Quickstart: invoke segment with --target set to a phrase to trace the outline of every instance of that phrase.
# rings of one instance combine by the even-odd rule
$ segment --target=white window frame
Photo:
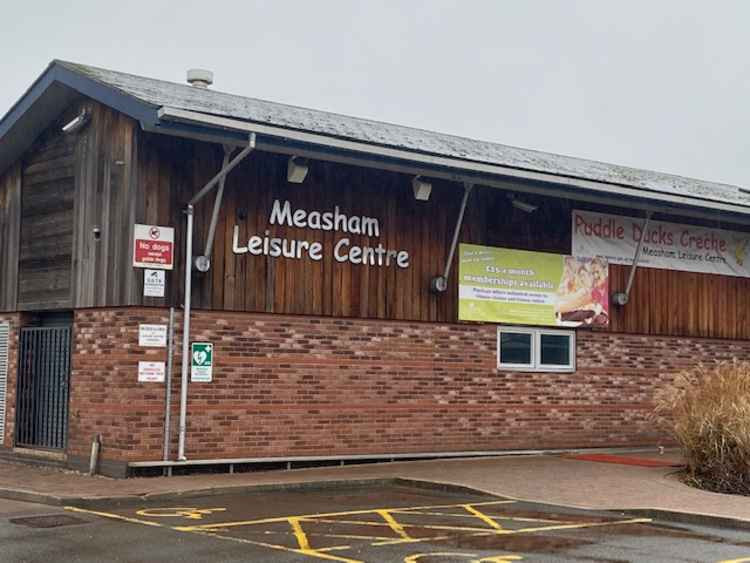
[[[498,369],[508,369],[518,371],[532,371],[536,362],[536,352],[537,344],[533,329],[529,329],[518,327],[501,327],[499,326],[497,330],[497,365]],[[531,364],[502,363],[501,359],[501,333],[523,334],[531,336]]]
[[[535,372],[566,372],[571,373],[576,371],[576,332],[572,330],[563,330],[540,328],[498,326],[496,339],[497,353],[497,370],[505,370]],[[531,336],[531,364],[503,363],[501,353],[501,337],[503,333],[526,334]],[[543,335],[562,335],[568,337],[570,346],[569,363],[565,365],[541,364],[541,339]]]

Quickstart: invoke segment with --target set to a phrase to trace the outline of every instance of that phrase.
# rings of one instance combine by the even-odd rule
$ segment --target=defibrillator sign
[[[196,343],[191,344],[191,382],[212,382],[213,353],[213,344],[209,343]]]

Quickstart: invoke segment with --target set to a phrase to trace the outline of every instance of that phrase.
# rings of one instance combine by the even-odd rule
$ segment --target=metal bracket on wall
[[[451,245],[442,276],[437,276],[432,278],[430,286],[431,290],[437,293],[441,293],[446,291],[448,286],[448,281],[455,251],[458,241],[469,196],[474,185],[470,183],[465,183],[464,186],[465,189],[460,208],[459,213],[455,227]]]
[[[641,230],[641,235],[638,242],[632,264],[630,270],[625,292],[617,292],[612,295],[612,299],[615,304],[619,306],[623,306],[627,304],[629,300],[629,296],[634,280],[635,275],[642,251],[642,246],[650,220],[652,213],[651,211],[647,211]]]
[[[235,158],[230,161],[230,157],[235,147],[228,145],[224,145],[224,156],[221,170],[199,193],[191,199],[190,204],[194,204],[201,199],[219,182],[209,226],[204,252],[202,255],[195,257],[194,263],[195,269],[201,272],[206,272],[210,267],[210,260],[215,234],[216,226],[223,197],[226,175],[246,157],[255,147],[255,134],[251,134],[248,140],[248,144]]]

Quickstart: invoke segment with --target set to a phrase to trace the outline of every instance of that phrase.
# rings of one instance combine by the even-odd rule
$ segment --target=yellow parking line
[[[449,508],[459,508],[463,506],[463,503],[457,504],[436,505],[409,507],[399,507],[376,509],[369,509],[300,515],[291,515],[279,517],[273,517],[253,520],[206,524],[200,525],[179,527],[180,530],[185,531],[196,529],[201,529],[206,530],[214,528],[225,528],[260,524],[284,522],[291,518],[296,518],[302,520],[314,519],[324,517],[348,516],[352,515],[375,514],[380,510],[384,510],[390,512],[397,511],[402,511]],[[517,502],[510,500],[500,500],[496,501],[486,501],[475,503],[471,503],[475,506],[482,506],[504,504],[509,504]]]
[[[499,530],[503,529],[501,525],[491,518],[475,508],[470,504],[466,504],[462,506],[466,511],[472,514],[493,528]]]
[[[88,510],[70,506],[66,506],[65,509],[74,512],[90,514],[106,518],[155,527],[186,533],[190,533],[246,544],[278,550],[301,554],[328,560],[338,561],[344,563],[365,563],[361,561],[348,558],[335,556],[321,551],[308,548],[306,549],[299,549],[289,548],[285,546],[252,540],[220,535],[215,532],[209,530],[191,529],[183,529],[187,527],[172,526],[165,526],[159,523],[153,522],[122,516],[117,514],[99,511]],[[338,546],[334,547],[324,548],[325,551],[337,549],[349,549],[351,546]]]
[[[134,523],[156,527],[165,527],[156,522],[137,519],[119,515],[118,514],[96,511],[79,508],[71,506],[65,506],[64,509],[68,511],[91,514],[102,517]]]
[[[310,548],[309,541],[306,535],[301,526],[298,518],[289,518],[288,521],[291,526],[296,539],[297,539],[300,549],[305,550],[309,550]]]
[[[475,531],[471,536],[492,535],[509,535],[545,531],[549,531],[571,529],[581,529],[614,525],[632,524],[639,523],[650,523],[653,519],[645,518],[634,519],[605,522],[580,523],[576,524],[562,524],[558,525],[516,529],[487,530],[483,530],[475,528],[453,528],[445,526],[418,526],[424,528],[453,530],[460,531]],[[444,536],[419,538],[410,540],[398,539],[374,543],[370,544],[374,546],[379,546],[404,543],[414,543],[428,541],[435,541],[452,537],[453,536]]]
[[[330,555],[326,553],[322,553],[321,550],[306,550],[291,548],[285,546],[252,540],[230,536],[225,536],[214,533],[197,530],[193,530],[187,533],[192,533],[239,543],[248,544],[256,546],[306,555],[323,559],[337,561],[344,563],[364,563],[363,561]],[[334,549],[349,549],[351,546],[338,546],[335,548],[325,548],[329,550]]]
[[[464,514],[426,511],[403,511],[398,509],[396,510],[391,510],[392,513],[414,515],[439,516],[443,516],[461,518],[468,518],[472,519],[477,517],[475,515],[463,513]],[[555,520],[539,518],[534,518],[506,515],[493,515],[495,514],[489,516],[496,520],[506,520],[522,522],[544,522],[555,523],[562,522],[559,520]]]
[[[344,539],[367,540],[389,540],[393,539],[392,536],[382,536],[347,534],[324,533],[312,532],[316,538],[331,538]],[[263,530],[262,533],[268,535],[292,535],[293,532],[273,530]],[[209,534],[216,532],[216,530],[209,531],[205,531],[204,533]],[[321,521],[324,522],[337,522],[335,521]]]
[[[405,531],[401,524],[399,524],[387,510],[378,510],[377,512],[385,521],[391,529],[403,539],[411,539],[409,535]]]

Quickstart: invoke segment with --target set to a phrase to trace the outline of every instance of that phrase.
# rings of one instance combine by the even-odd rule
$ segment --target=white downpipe
[[[189,362],[191,358],[190,341],[191,287],[193,261],[193,250],[192,246],[194,214],[194,205],[204,197],[216,185],[221,183],[223,189],[224,178],[249,154],[254,150],[256,142],[256,133],[251,133],[248,138],[248,144],[236,157],[229,162],[229,154],[226,148],[224,162],[222,168],[188,203],[185,210],[187,218],[185,249],[184,307],[183,320],[181,380],[178,452],[177,461],[186,461],[185,450],[186,436]],[[215,206],[213,215],[214,219],[218,216],[218,206]],[[216,201],[220,203],[220,194]]]
[[[190,321],[191,299],[192,254],[193,220],[193,204],[188,204],[185,211],[187,218],[186,240],[185,247],[185,279],[184,286],[185,290],[184,303],[182,345],[181,388],[179,426],[178,461],[186,461],[185,451],[187,407],[188,387],[188,372],[190,356]]]

